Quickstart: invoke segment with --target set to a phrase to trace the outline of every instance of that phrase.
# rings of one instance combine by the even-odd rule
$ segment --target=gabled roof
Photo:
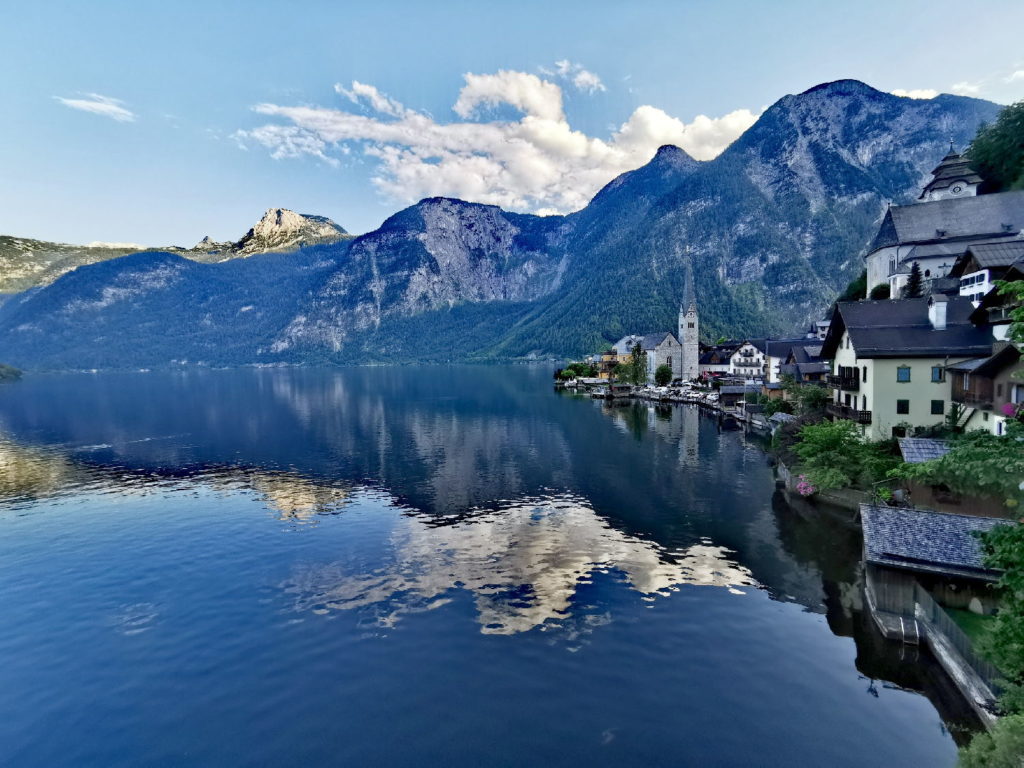
[[[944,440],[902,437],[897,440],[904,461],[908,463],[920,463],[943,457],[950,449],[949,441]]]
[[[869,254],[881,248],[896,245],[934,243],[1016,236],[1024,227],[1024,189],[1000,193],[917,203],[889,208],[875,238],[867,250]]]
[[[965,274],[982,269],[1006,269],[1018,261],[1024,259],[1024,239],[1016,239],[972,245],[958,259],[950,271],[950,276],[960,277]]]
[[[807,344],[807,336],[802,337],[787,339],[767,339],[764,343],[765,347],[763,351],[768,355],[785,359],[790,353],[794,346]]]
[[[929,303],[928,298],[847,302],[838,302],[834,311],[833,321],[822,347],[821,356],[827,359],[834,358],[844,331],[849,333],[857,356],[861,358],[939,357],[950,356],[983,356],[991,354],[993,338],[987,328],[973,326],[969,319],[974,309],[969,297],[948,297],[946,313],[946,329],[936,331],[928,319]]]
[[[644,335],[640,342],[642,349],[649,351],[654,349],[670,337],[674,342],[675,338],[670,332],[656,332]]]
[[[867,562],[907,570],[944,573],[985,580],[995,580],[999,574],[984,566],[979,541],[975,533],[988,531],[999,525],[1016,524],[1011,521],[995,518],[939,513],[933,511],[861,504],[860,509],[864,538],[865,558]]]
[[[998,375],[1007,368],[1016,365],[1022,356],[1020,350],[1012,343],[1002,342],[1000,347],[994,350],[993,354],[986,357],[974,358],[948,367],[947,370],[966,372],[988,378],[992,378]]]
[[[808,344],[796,345],[791,348],[789,358],[794,363],[811,363],[820,362],[821,358],[822,343]]]
[[[988,309],[1002,307],[1010,303],[1009,298],[1001,294],[1000,287],[995,287],[984,296],[978,306],[970,316],[972,322],[981,325],[989,322]],[[1024,258],[1009,267],[1002,277],[1006,281],[1015,281],[1024,279]]]

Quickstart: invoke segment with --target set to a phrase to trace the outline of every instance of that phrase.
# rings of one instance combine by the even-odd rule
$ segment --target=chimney
[[[946,330],[948,296],[941,294],[932,294],[928,302],[928,318],[934,330]]]

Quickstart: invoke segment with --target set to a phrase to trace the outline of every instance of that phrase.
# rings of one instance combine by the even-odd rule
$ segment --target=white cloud
[[[962,81],[951,85],[951,91],[955,94],[965,96],[977,96],[981,91],[981,83],[974,83],[966,81]]]
[[[134,113],[122,106],[124,102],[120,100],[94,93],[88,93],[82,98],[75,98],[53,97],[70,108],[107,117],[119,122],[133,122],[137,117]]]
[[[896,96],[917,99],[929,99],[934,98],[939,95],[939,91],[932,89],[912,89],[908,90],[902,89],[894,89],[891,93]]]
[[[558,78],[573,84],[577,90],[593,93],[607,90],[600,77],[596,74],[588,70],[578,63],[572,63],[567,58],[555,62],[553,70],[541,66],[539,70],[544,74]]]
[[[375,111],[397,117],[401,117],[406,111],[402,104],[384,95],[374,86],[361,83],[357,81],[353,81],[350,89],[346,89],[340,83],[333,86],[336,92],[346,97],[354,104],[360,104],[364,102]]]
[[[1005,78],[1005,81],[1009,83],[1011,82],[1024,81],[1024,70],[1016,70]]]
[[[464,76],[465,83],[453,108],[460,117],[468,118],[478,111],[479,105],[496,106],[502,103],[512,106],[530,116],[553,121],[564,121],[561,89],[553,83],[541,79],[535,75],[522,72],[501,70],[497,73],[480,75],[468,73]]]
[[[322,107],[258,104],[253,110],[279,121],[234,134],[241,144],[257,143],[267,148],[276,159],[311,155],[333,165],[354,147],[377,163],[372,181],[381,192],[395,201],[412,202],[429,196],[447,196],[502,206],[511,210],[561,214],[582,208],[602,186],[618,175],[647,163],[662,144],[676,144],[701,161],[713,158],[756,121],[757,115],[745,108],[715,119],[701,114],[688,124],[651,105],[640,106],[608,139],[595,138],[571,127],[563,111],[562,89],[556,84],[524,72],[500,71],[494,74],[467,74],[453,109],[462,120],[445,124],[424,113],[409,109],[370,86],[354,83],[351,89],[338,88],[339,93],[377,113],[371,116]],[[521,113],[519,120],[485,121],[478,116],[482,107],[511,106]],[[566,61],[567,72],[575,72]]]

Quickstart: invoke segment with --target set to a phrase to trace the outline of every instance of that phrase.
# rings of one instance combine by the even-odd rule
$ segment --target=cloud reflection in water
[[[397,518],[389,543],[389,561],[379,569],[361,572],[355,564],[345,562],[299,567],[282,587],[294,597],[296,610],[324,613],[330,610],[374,609],[379,626],[393,627],[403,615],[434,609],[451,601],[454,588],[472,592],[482,633],[510,635],[571,618],[576,591],[596,573],[618,572],[633,589],[650,599],[666,595],[681,584],[717,586],[739,592],[738,587],[757,585],[748,569],[727,558],[727,550],[706,541],[670,553],[655,544],[614,529],[579,497],[559,496],[542,499],[529,499],[446,526],[432,525],[421,516],[405,515]]]

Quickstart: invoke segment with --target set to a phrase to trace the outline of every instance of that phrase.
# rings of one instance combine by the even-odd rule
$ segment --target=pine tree
[[[921,270],[918,262],[915,261],[912,265],[908,281],[904,290],[904,298],[920,298],[923,293],[923,282]]]

